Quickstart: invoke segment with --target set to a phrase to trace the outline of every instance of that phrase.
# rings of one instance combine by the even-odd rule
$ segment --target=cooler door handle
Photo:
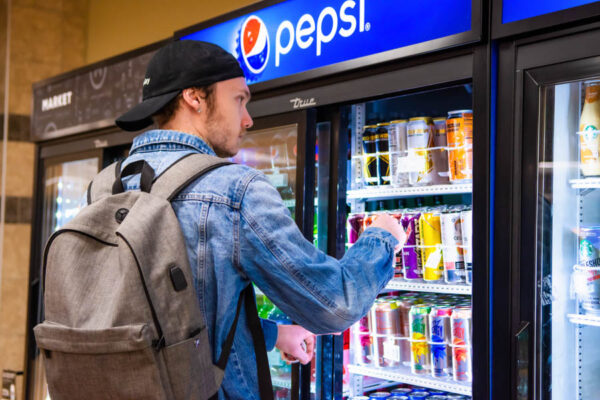
[[[530,365],[531,353],[530,348],[531,344],[530,337],[531,323],[528,321],[522,321],[518,330],[515,336],[516,341],[515,352],[515,364],[513,368],[515,386],[513,393],[513,399],[520,400],[530,400],[530,395],[531,371]]]

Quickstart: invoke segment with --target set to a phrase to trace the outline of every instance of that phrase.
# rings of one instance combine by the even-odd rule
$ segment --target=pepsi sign
[[[180,39],[201,40],[218,44],[236,56],[245,72],[248,84],[266,81],[342,62],[451,36],[471,30],[471,0],[428,0],[393,2],[374,0],[289,0],[184,36]]]

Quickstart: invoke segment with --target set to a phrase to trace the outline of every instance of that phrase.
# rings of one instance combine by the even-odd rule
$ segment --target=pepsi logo
[[[254,74],[260,74],[266,68],[269,56],[269,40],[267,28],[265,24],[259,17],[252,15],[247,18],[242,25],[240,41],[242,58],[245,65],[250,72]]]

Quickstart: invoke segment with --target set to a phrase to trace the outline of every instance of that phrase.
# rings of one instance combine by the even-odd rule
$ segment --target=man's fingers
[[[310,355],[312,355],[314,353],[315,343],[315,335],[308,337],[305,341],[307,347],[306,352]]]

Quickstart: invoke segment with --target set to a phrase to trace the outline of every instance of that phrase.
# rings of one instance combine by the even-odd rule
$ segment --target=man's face
[[[214,88],[212,109],[205,114],[206,138],[219,157],[232,157],[239,151],[242,138],[248,128],[252,126],[253,122],[247,110],[246,106],[250,98],[250,92],[243,77],[239,77],[216,83]]]

